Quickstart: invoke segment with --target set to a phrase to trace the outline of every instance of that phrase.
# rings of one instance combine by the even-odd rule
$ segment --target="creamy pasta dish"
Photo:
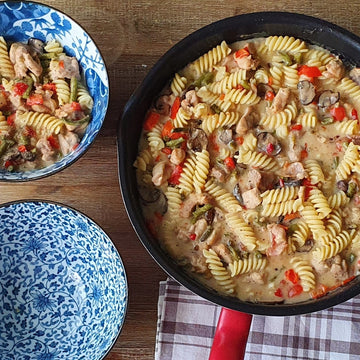
[[[55,162],[72,151],[77,147],[90,119],[93,101],[80,74],[79,65],[76,58],[66,55],[63,48],[59,42],[55,40],[45,43],[38,39],[30,38],[27,44],[17,42],[8,44],[4,38],[0,36],[0,168],[10,171],[26,171],[45,167]]]
[[[352,280],[360,271],[360,141],[359,126],[360,96],[360,68],[348,68],[341,59],[325,49],[288,36],[271,36],[229,44],[223,42],[179,71],[154,102],[144,121],[138,156],[134,163],[144,216],[148,227],[167,253],[202,282],[221,293],[252,302],[297,302],[320,297]]]

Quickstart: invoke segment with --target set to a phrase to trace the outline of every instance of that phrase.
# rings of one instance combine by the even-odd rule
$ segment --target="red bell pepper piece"
[[[180,97],[176,97],[173,104],[171,108],[170,117],[171,119],[175,119],[178,111],[180,107],[181,103],[181,101]]]
[[[47,137],[48,142],[50,143],[51,147],[55,149],[59,149],[60,147],[58,140],[52,135],[48,136],[50,137]]]
[[[143,126],[146,131],[151,131],[157,124],[160,118],[160,114],[159,114],[155,112],[150,112],[145,121]]]
[[[290,127],[290,131],[298,131],[302,130],[302,125],[300,124],[295,124]]]
[[[290,298],[300,295],[303,291],[303,287],[299,284],[294,285],[292,288],[289,289],[288,294],[289,298]]]
[[[346,116],[346,112],[344,107],[338,106],[340,107],[334,107],[330,109],[330,114],[333,116],[334,120],[338,121],[342,121]]]
[[[42,105],[44,102],[43,96],[40,94],[34,93],[36,94],[33,94],[26,100],[26,104],[29,106],[38,105]]]
[[[235,58],[241,58],[246,57],[250,55],[250,51],[249,51],[248,47],[243,47],[245,48],[240,49],[235,52]]]
[[[230,170],[234,170],[236,166],[234,159],[231,157],[227,157],[224,159],[224,163]]]
[[[16,115],[16,113],[14,113],[10,115],[7,118],[7,122],[9,126],[13,126],[15,121]]]
[[[294,284],[297,284],[299,280],[299,276],[298,275],[293,269],[290,269],[286,271],[285,274],[286,279]]]
[[[183,167],[181,165],[177,165],[174,169],[169,179],[168,178],[168,183],[171,185],[179,185],[180,182],[179,181],[181,174],[183,170]]]
[[[22,96],[28,88],[29,85],[25,83],[21,82],[19,82],[15,84],[13,89],[15,94],[15,95]]]
[[[298,70],[298,74],[300,75],[304,75],[310,78],[317,77],[321,76],[322,74],[318,67],[315,66],[301,65]]]
[[[273,101],[273,100],[275,96],[274,92],[269,90],[267,92],[266,90],[265,96],[265,100],[268,101]]]
[[[56,88],[56,84],[52,83],[47,83],[42,85],[43,90],[49,90],[53,92],[55,95],[57,91]]]

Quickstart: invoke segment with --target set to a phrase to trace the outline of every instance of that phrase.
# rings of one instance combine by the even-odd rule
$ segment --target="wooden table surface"
[[[162,271],[143,247],[134,232],[125,211],[120,192],[118,177],[116,138],[116,128],[124,106],[131,94],[160,56],[173,45],[187,35],[203,26],[220,19],[231,16],[258,11],[283,11],[296,12],[314,16],[334,23],[360,35],[360,23],[358,19],[360,1],[310,0],[297,1],[281,0],[271,3],[267,1],[215,0],[200,1],[180,0],[44,0],[43,3],[50,5],[64,12],[80,23],[91,35],[102,52],[108,68],[111,98],[104,125],[94,144],[80,160],[60,173],[48,178],[25,183],[1,185],[1,202],[23,199],[39,199],[57,201],[75,208],[83,212],[98,223],[110,237],[119,251],[125,264],[129,286],[129,301],[127,317],[121,334],[106,360],[131,359],[145,360],[154,358],[157,313],[158,289],[159,281],[166,279],[166,274]]]

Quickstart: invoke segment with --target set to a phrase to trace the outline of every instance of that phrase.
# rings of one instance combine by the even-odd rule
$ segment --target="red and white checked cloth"
[[[253,316],[248,341],[246,348],[245,360],[277,360],[281,359],[292,360],[360,360],[360,295],[348,301],[326,310],[306,315],[283,317]],[[158,323],[155,356],[155,360],[207,360],[209,355],[221,307],[213,304],[192,293],[172,279],[160,283],[158,310]]]

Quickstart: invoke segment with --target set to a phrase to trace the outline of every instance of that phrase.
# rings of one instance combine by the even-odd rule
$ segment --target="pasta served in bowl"
[[[2,14],[7,20],[0,26],[0,69],[1,81],[0,104],[0,179],[7,181],[21,181],[35,179],[53,174],[68,166],[80,157],[88,148],[102,126],[108,104],[108,82],[106,68],[98,49],[90,37],[77,23],[60,12],[39,3],[23,2],[4,2],[0,4]]]
[[[360,143],[358,118],[360,89],[359,67],[337,49],[303,31],[297,31],[297,21],[307,29],[318,26],[317,20],[290,14],[281,14],[281,21],[296,21],[280,31],[269,12],[224,20],[203,31],[202,36],[213,41],[215,46],[194,56],[189,49],[189,57],[152,96],[138,124],[138,148],[133,151],[134,174],[143,220],[139,231],[138,216],[130,212],[130,216],[141,240],[162,266],[185,285],[205,297],[227,307],[251,313],[287,314],[315,311],[345,299],[358,291],[360,198]],[[245,21],[244,26],[249,24],[251,17],[257,19],[265,17],[266,31],[255,26],[232,38],[228,30]],[[123,197],[127,199],[122,181]],[[170,264],[163,256],[172,258]]]

